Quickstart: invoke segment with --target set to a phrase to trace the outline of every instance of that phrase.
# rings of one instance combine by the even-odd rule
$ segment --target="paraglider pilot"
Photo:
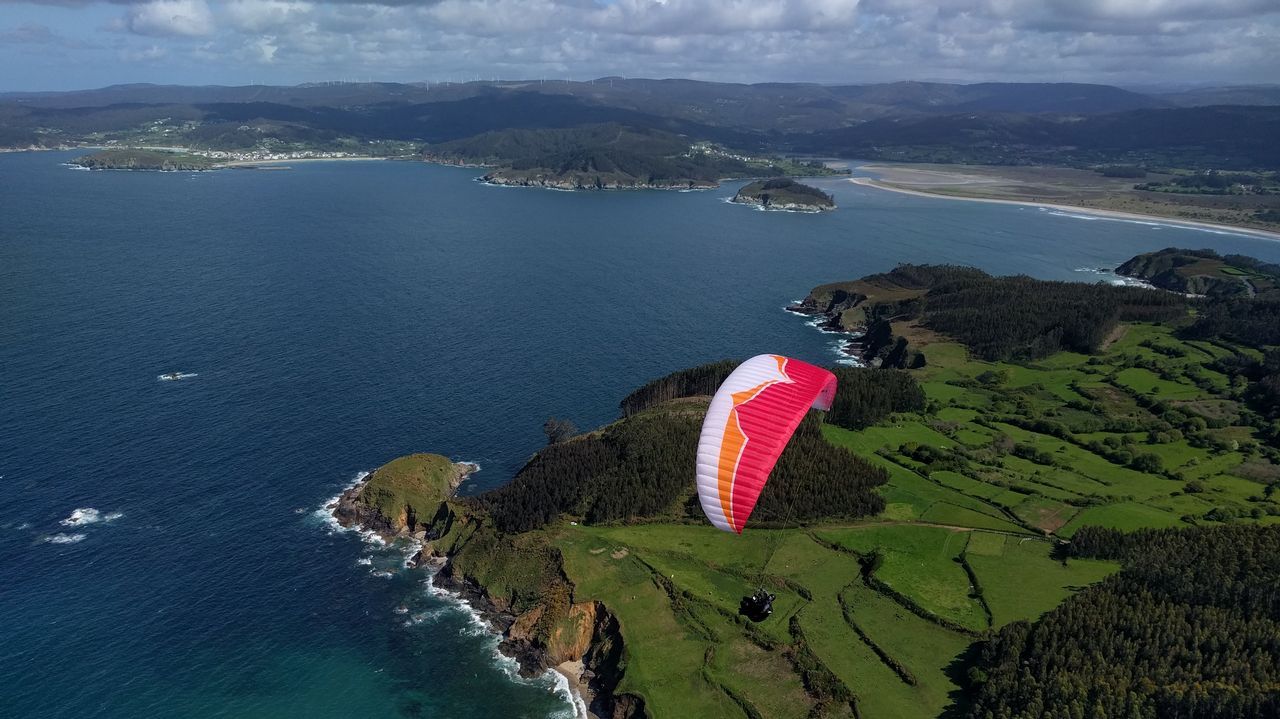
[[[753,622],[760,622],[772,614],[772,604],[776,597],[763,588],[759,588],[755,593],[741,600],[739,613],[746,616]]]

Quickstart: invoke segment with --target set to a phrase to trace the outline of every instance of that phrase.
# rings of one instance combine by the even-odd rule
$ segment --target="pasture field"
[[[976,631],[984,630],[990,627],[981,604],[974,598],[969,579],[958,560],[967,542],[966,532],[936,527],[903,525],[861,527],[850,529],[816,530],[815,537],[864,555],[878,553],[883,557],[883,563],[875,575],[895,590],[907,596],[924,609]]]
[[[970,360],[961,346],[941,341],[922,348],[929,365],[914,371],[930,403],[924,412],[897,415],[858,432],[824,424],[823,437],[886,469],[885,512],[862,521],[774,530],[749,528],[740,537],[697,524],[562,525],[549,533],[574,587],[574,601],[601,600],[617,617],[626,650],[626,671],[618,691],[641,695],[654,716],[778,717],[853,716],[851,706],[808,692],[800,677],[813,670],[855,695],[858,715],[867,719],[939,716],[952,707],[964,681],[961,658],[986,634],[1013,621],[1036,619],[1075,592],[1118,571],[1117,563],[1059,558],[1054,547],[1088,524],[1130,529],[1235,521],[1280,522],[1280,508],[1264,495],[1265,483],[1280,475],[1261,453],[1251,428],[1242,421],[1239,391],[1208,366],[1231,351],[1218,344],[1180,341],[1162,326],[1130,325],[1107,350],[1096,356],[1062,353],[1024,365]],[[762,586],[777,594],[773,616],[755,625],[737,614],[739,599]]]
[[[1017,620],[1034,620],[1057,605],[1074,591],[1097,581],[1118,570],[1118,565],[1110,562],[1076,559],[1064,564],[1050,559],[1052,544],[1042,541],[977,532],[970,534],[970,543],[965,556],[979,581],[984,599],[991,611],[996,627]],[[993,553],[992,544],[999,541],[998,551]]]

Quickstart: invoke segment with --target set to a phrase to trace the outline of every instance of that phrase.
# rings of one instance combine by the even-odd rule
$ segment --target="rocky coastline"
[[[421,516],[422,509],[406,504],[400,513],[390,516],[380,507],[366,501],[363,495],[384,468],[379,468],[345,491],[340,495],[332,510],[334,518],[344,527],[372,531],[388,543],[399,537],[411,538],[422,540],[426,535],[426,526],[431,520],[430,516]],[[447,495],[441,500],[450,498],[466,478],[479,469],[479,465],[469,462],[452,463],[452,469],[447,478],[448,488]]]
[[[623,673],[622,638],[617,619],[601,602],[593,601],[570,604],[569,619],[579,630],[552,650],[534,636],[533,627],[548,609],[541,605],[517,615],[505,601],[491,596],[483,585],[459,575],[448,556],[436,555],[428,545],[419,556],[416,566],[437,568],[432,580],[435,586],[446,591],[472,608],[499,638],[499,652],[517,661],[520,675],[530,679],[550,671],[561,673],[569,682],[571,689],[588,709],[590,719],[640,719],[646,716],[643,699],[637,695],[615,692]]]
[[[842,336],[838,351],[840,355],[861,364],[867,364],[868,348],[866,341],[867,328],[860,324],[846,327],[841,321],[842,310],[854,306],[856,302],[843,306],[845,299],[838,302],[819,302],[812,293],[803,300],[786,306],[785,310],[792,313],[813,318],[812,326],[824,333]]]
[[[422,546],[409,562],[411,567],[432,572],[432,584],[470,607],[500,639],[499,651],[518,662],[520,675],[531,678],[553,671],[563,674],[581,707],[587,707],[587,716],[599,719],[636,719],[646,716],[642,697],[615,692],[624,670],[622,637],[616,617],[599,601],[573,602],[571,586],[557,563],[557,591],[529,606],[514,607],[512,599],[493,592],[457,562],[457,556],[465,550],[474,553],[501,555],[510,550],[502,545],[467,548],[479,533],[489,540],[495,535],[484,533],[484,517],[458,516],[453,498],[457,488],[479,466],[464,462],[445,464],[442,478],[439,455],[410,455],[384,465],[341,494],[329,508],[336,521],[344,527],[370,532],[389,543],[399,540],[418,543]],[[405,476],[426,485],[424,494],[437,500],[433,503],[404,502],[398,495],[393,502],[386,502],[387,485],[394,480],[403,492]]]

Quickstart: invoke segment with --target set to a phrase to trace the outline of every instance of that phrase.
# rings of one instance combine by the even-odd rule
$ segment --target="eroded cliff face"
[[[469,501],[451,499],[456,487],[476,466],[463,463],[455,464],[438,455],[411,455],[388,463],[341,496],[331,509],[342,524],[375,531],[388,540],[409,535],[425,542],[414,564],[434,569],[433,583],[458,595],[480,614],[493,630],[501,635],[500,651],[516,659],[524,676],[536,676],[554,668],[581,667],[578,678],[594,714],[600,717],[631,719],[645,716],[642,697],[614,695],[625,668],[623,640],[617,619],[598,601],[574,601],[574,586],[564,572],[561,551],[542,533],[505,534],[497,530],[483,508]]]
[[[590,644],[582,660],[584,669],[582,679],[595,692],[590,701],[590,709],[597,716],[608,719],[641,719],[647,716],[643,699],[638,695],[626,693],[617,693],[616,689],[624,674],[626,660],[620,627],[617,618],[600,603],[597,608],[595,626]]]
[[[358,527],[372,531],[385,539],[398,535],[402,529],[412,532],[414,524],[411,520],[416,520],[416,512],[411,517],[409,511],[402,511],[396,516],[386,516],[380,510],[361,501],[360,494],[367,480],[343,492],[333,510],[334,516],[343,527]]]
[[[574,586],[564,573],[560,553],[541,536],[499,534],[480,516],[466,516],[464,507],[459,509],[460,515],[449,511],[448,528],[425,547],[418,563],[440,563],[433,582],[461,596],[501,635],[500,651],[517,660],[522,675],[535,676],[552,669],[580,666],[580,676],[574,677],[587,688],[586,698],[594,715],[614,719],[632,719],[646,716],[642,697],[615,694],[625,670],[625,652],[619,622],[604,604],[597,601],[574,601]],[[445,526],[440,513],[433,522],[432,529]]]
[[[800,302],[787,308],[791,311],[804,314],[825,316],[831,329],[845,331],[856,329],[853,327],[845,327],[841,321],[845,311],[856,308],[866,300],[867,296],[851,290],[840,288],[819,287],[814,289]]]
[[[541,663],[551,666],[581,660],[587,653],[591,646],[602,605],[596,602],[570,603],[567,611],[562,612],[562,616],[554,616],[555,610],[545,605],[539,605],[517,617],[507,630],[504,640],[514,647],[531,647]],[[550,628],[544,630],[542,626],[545,620],[549,620]]]

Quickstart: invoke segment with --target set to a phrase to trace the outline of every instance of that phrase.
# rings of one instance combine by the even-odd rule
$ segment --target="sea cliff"
[[[388,542],[402,537],[425,542],[413,561],[414,566],[435,570],[431,582],[469,604],[501,638],[500,651],[518,661],[522,676],[536,676],[552,670],[565,674],[594,715],[614,719],[645,717],[643,698],[613,693],[624,671],[622,641],[617,619],[600,601],[574,601],[573,586],[566,577],[559,551],[540,533],[510,535],[499,532],[483,510],[452,498],[458,486],[477,466],[453,462],[437,454],[416,454],[394,459],[342,494],[330,510],[341,525],[374,532]]]
[[[455,463],[440,455],[420,453],[398,458],[380,467],[341,495],[333,509],[334,518],[345,527],[359,527],[376,533],[385,540],[422,533],[442,502],[450,498],[465,478],[478,468],[472,463]]]

